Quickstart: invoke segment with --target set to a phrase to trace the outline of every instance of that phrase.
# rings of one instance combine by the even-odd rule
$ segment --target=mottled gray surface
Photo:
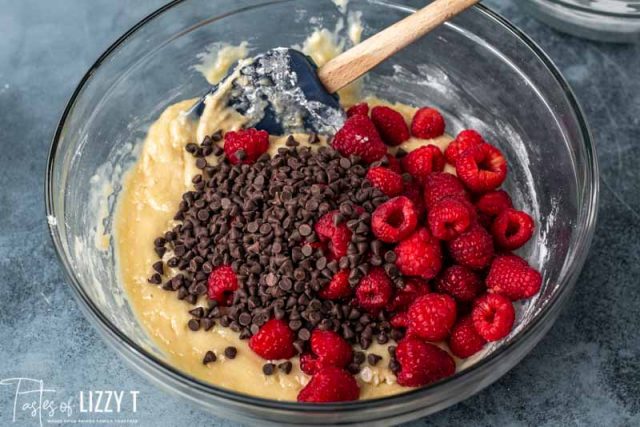
[[[42,195],[45,161],[50,140],[67,99],[87,68],[113,40],[141,18],[162,4],[164,0],[19,0],[0,0],[0,378],[17,377],[40,378],[57,390],[56,398],[77,395],[79,390],[98,389],[140,390],[136,417],[142,425],[232,425],[205,414],[154,388],[123,364],[86,323],[63,278],[47,234]],[[574,298],[548,335],[524,361],[490,388],[466,401],[414,425],[640,425],[640,284],[640,214],[640,175],[637,168],[640,161],[640,46],[610,45],[584,41],[555,32],[524,15],[512,2],[488,1],[527,33],[548,53],[569,80],[585,110],[596,140],[602,174],[601,206],[597,234]],[[8,387],[0,387],[0,426],[10,423],[13,395]]]

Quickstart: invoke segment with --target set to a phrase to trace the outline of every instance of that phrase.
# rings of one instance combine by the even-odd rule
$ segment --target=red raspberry
[[[439,172],[441,173],[433,173],[428,176],[424,182],[424,201],[428,210],[432,209],[439,201],[446,197],[450,197],[467,200],[469,197],[461,181],[456,176],[449,173]]]
[[[409,130],[403,116],[398,112],[389,107],[383,106],[377,106],[372,109],[371,114],[371,118],[382,138],[388,145],[395,146],[399,145],[410,138]]]
[[[516,255],[503,255],[495,258],[492,264],[486,279],[486,283],[491,292],[501,294],[512,300],[517,300],[531,297],[538,293],[540,289],[542,281],[542,277],[540,273],[534,269],[523,259]]]
[[[410,236],[398,244],[395,249],[396,258],[396,265],[402,274],[408,276],[417,276],[426,279],[430,279],[436,276],[442,267],[442,253],[439,241],[433,237],[426,228],[419,228]]]
[[[418,278],[408,278],[404,280],[404,287],[398,290],[388,305],[387,310],[390,312],[395,312],[404,310],[418,297],[426,294],[430,291],[428,282],[426,280]]]
[[[534,230],[534,220],[525,212],[509,208],[501,212],[495,219],[491,228],[492,234],[497,245],[503,249],[514,250],[522,246],[532,237]]]
[[[469,148],[485,142],[481,135],[477,132],[469,129],[461,131],[453,141],[448,146],[444,152],[447,162],[455,167],[457,158],[465,151]]]
[[[501,151],[489,144],[483,143],[472,147],[463,152],[458,158],[456,162],[456,171],[458,176],[468,189],[474,192],[483,192],[495,189],[503,183],[506,177],[507,171],[507,162]]]
[[[344,370],[336,367],[329,366],[323,368],[316,373],[305,387],[298,393],[297,400],[301,402],[323,403],[358,400],[359,396],[360,390],[354,377]]]
[[[269,144],[269,136],[266,131],[250,128],[245,130],[231,131],[227,132],[224,136],[224,151],[226,156],[230,163],[235,164],[243,163],[250,164],[254,162],[264,153],[268,150]],[[237,153],[240,149],[244,151],[244,157],[242,160],[237,157]]]
[[[413,203],[418,217],[420,217],[425,211],[425,207],[422,194],[422,189],[419,184],[412,180],[405,182],[404,187],[404,191],[403,195],[410,199]]]
[[[394,315],[390,320],[390,324],[395,328],[407,328],[409,323],[408,316],[407,312],[405,311],[403,312],[399,312]]]
[[[448,336],[456,320],[457,314],[457,309],[455,300],[448,295],[435,293],[430,293],[419,297],[410,305],[407,312],[408,326],[407,324],[408,334],[416,336],[429,341],[442,341]]]
[[[386,156],[387,162],[387,163],[386,167],[391,170],[401,175],[403,173],[400,162],[397,158],[389,154]]]
[[[477,224],[473,224],[468,230],[457,237],[447,242],[449,253],[456,263],[475,270],[480,270],[488,266],[494,255],[493,241],[490,235],[484,228]]]
[[[311,336],[310,343],[311,350],[317,359],[319,367],[332,366],[342,368],[351,362],[353,357],[353,353],[351,345],[343,338],[335,332],[331,331],[323,331],[319,329],[314,329]]]
[[[348,281],[349,273],[349,269],[343,269],[334,274],[330,282],[321,289],[318,294],[322,298],[332,300],[336,300],[345,298],[351,295],[352,291]]]
[[[414,115],[411,126],[411,132],[413,136],[424,139],[429,139],[438,137],[444,134],[445,128],[445,122],[443,117],[437,109],[424,107],[426,108],[420,108]]]
[[[454,355],[460,358],[467,358],[475,354],[483,348],[486,342],[486,340],[479,335],[474,326],[471,316],[466,316],[457,322],[452,331],[448,344],[451,351]]]
[[[316,223],[314,227],[316,233],[322,243],[326,243],[328,246],[328,258],[338,260],[347,254],[347,249],[352,237],[352,233],[344,222],[334,225],[334,216],[340,213],[338,212],[340,211],[334,210],[322,216]]]
[[[415,229],[417,225],[417,214],[411,200],[404,196],[397,196],[379,205],[373,213],[371,219],[371,228],[374,235],[380,240],[389,243],[397,242],[402,240],[409,236]]]
[[[284,359],[288,359],[292,357],[296,354],[296,350],[293,344],[295,339],[295,334],[288,326],[285,321],[277,319],[271,319],[261,327],[257,333],[250,338],[249,343],[249,347],[257,354],[261,357],[268,360]]]
[[[496,341],[501,339],[508,335],[512,328],[515,318],[515,311],[511,302],[508,298],[498,294],[487,294],[475,300],[472,312],[473,325],[478,334],[488,341]]]
[[[371,183],[373,187],[380,189],[386,196],[393,197],[402,194],[404,187],[403,179],[401,175],[386,167],[378,166],[380,167],[373,167],[368,170],[366,177]]]
[[[361,103],[355,104],[349,108],[346,112],[347,118],[351,117],[355,115],[361,115],[368,116],[369,111],[369,107],[367,103],[365,102]]]
[[[478,211],[491,217],[494,217],[501,213],[502,211],[513,207],[511,198],[505,190],[494,190],[483,194],[478,199],[475,204]]]
[[[300,355],[299,359],[300,369],[308,375],[312,375],[316,373],[320,370],[321,366],[318,361],[317,357],[310,353],[307,353]]]
[[[471,301],[477,297],[482,290],[482,280],[475,272],[465,267],[458,265],[454,265],[447,268],[438,278],[436,282],[436,287],[439,292],[449,294],[457,300],[464,302]]]
[[[370,163],[381,159],[386,153],[387,149],[371,120],[365,115],[356,114],[346,120],[342,128],[336,133],[331,145],[344,156],[356,155],[362,158],[365,162]]]
[[[230,305],[233,297],[233,292],[238,289],[238,283],[236,275],[230,265],[222,265],[212,270],[208,278],[208,299],[217,301],[220,305]]]
[[[431,144],[419,147],[406,155],[402,160],[403,169],[419,182],[423,183],[427,176],[433,172],[439,172],[443,171],[445,164],[444,158],[440,149],[434,145]]]
[[[450,376],[454,374],[456,368],[455,363],[451,356],[447,352],[432,344],[423,342],[414,338],[408,337],[401,340],[398,344],[395,354],[396,359],[400,365],[401,369],[397,374],[397,380],[398,384],[408,387],[417,387],[429,384]]]
[[[383,268],[379,267],[373,267],[360,281],[356,289],[355,297],[359,305],[366,310],[371,312],[375,312],[385,307],[389,301],[392,295],[392,283]]]
[[[469,202],[448,197],[439,201],[428,213],[428,222],[429,228],[434,237],[443,240],[450,240],[458,236],[469,228],[474,218],[474,207]]]

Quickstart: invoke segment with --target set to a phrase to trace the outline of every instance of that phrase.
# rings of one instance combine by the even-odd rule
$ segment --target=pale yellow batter
[[[197,142],[219,130],[227,131],[241,128],[245,122],[244,117],[226,107],[225,96],[216,94],[208,97],[203,115],[199,121],[191,121],[182,114],[194,104],[194,99],[177,103],[167,108],[150,128],[138,161],[126,176],[115,219],[115,241],[122,282],[133,310],[147,332],[177,368],[193,376],[216,385],[252,395],[281,400],[295,400],[299,390],[307,383],[308,377],[300,371],[296,357],[293,370],[288,376],[278,371],[273,376],[266,376],[261,372],[265,361],[250,351],[246,340],[240,340],[237,334],[217,324],[212,330],[194,332],[188,329],[187,323],[191,316],[187,313],[193,306],[177,299],[175,293],[147,283],[152,264],[158,259],[153,249],[153,240],[176,224],[172,219],[184,192],[192,189],[191,178],[200,171],[195,166],[195,159],[183,149],[187,143]],[[402,392],[408,389],[395,384],[395,377],[388,369],[388,350],[375,343],[367,351],[383,356],[383,360],[374,367],[363,364],[363,369],[357,378],[361,388],[361,399],[373,398]],[[408,151],[428,143],[435,144],[443,150],[452,139],[448,135],[432,140],[410,139],[401,146]],[[409,122],[416,108],[404,105],[393,105]],[[239,352],[234,360],[225,360],[224,349],[228,346],[236,346]],[[217,354],[218,360],[207,365],[202,364],[203,355],[210,350]],[[284,145],[285,137],[271,137],[270,152]],[[342,99],[354,102],[357,89],[348,88]],[[370,106],[384,104],[380,99],[366,98]],[[166,271],[165,281],[177,272]],[[297,134],[297,139],[302,142],[307,140],[306,136]],[[218,93],[224,94],[224,82]],[[216,162],[214,158],[208,158],[210,163]],[[203,298],[199,305],[207,305]],[[165,261],[172,256],[168,252]]]

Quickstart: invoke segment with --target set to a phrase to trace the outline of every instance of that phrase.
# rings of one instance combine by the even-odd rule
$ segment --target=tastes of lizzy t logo
[[[15,423],[19,422],[23,425],[68,424],[137,424],[138,420],[132,417],[137,411],[139,391],[131,390],[127,391],[119,390],[82,390],[76,393],[60,397],[56,390],[46,385],[43,380],[20,377],[0,379],[0,398],[4,393],[9,392],[10,408],[0,408],[0,425],[4,425],[9,420]]]

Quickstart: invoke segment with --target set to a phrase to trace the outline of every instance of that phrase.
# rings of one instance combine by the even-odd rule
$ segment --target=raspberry
[[[513,207],[511,198],[505,190],[494,190],[483,194],[478,199],[475,204],[478,211],[491,217],[494,217],[501,213],[502,211]]]
[[[508,335],[512,328],[515,318],[515,311],[511,302],[508,298],[498,294],[487,294],[475,300],[471,315],[474,327],[480,336],[489,341],[496,341],[501,339]]]
[[[419,182],[423,183],[427,176],[433,172],[439,172],[443,171],[445,164],[444,158],[440,149],[434,145],[431,144],[419,147],[406,155],[402,160],[403,169]]]
[[[452,197],[467,200],[469,197],[461,181],[454,175],[447,173],[441,172],[439,173],[433,173],[428,176],[424,182],[424,201],[428,210],[432,209],[439,201],[446,197]]]
[[[231,266],[227,265],[222,265],[212,270],[208,278],[208,298],[217,302],[222,305],[230,305],[233,297],[233,292],[238,289],[238,285],[237,278]]]
[[[533,235],[535,225],[533,219],[525,212],[509,208],[501,212],[495,219],[491,228],[492,234],[497,245],[503,249],[514,250],[524,245]]]
[[[392,290],[392,283],[383,268],[379,267],[373,267],[360,281],[356,289],[355,297],[359,305],[366,310],[371,312],[375,312],[385,307],[391,298]]]
[[[457,312],[456,303],[454,299],[448,295],[435,293],[430,293],[419,297],[410,305],[407,313],[408,323],[407,327],[409,335],[413,335],[429,341],[442,341],[448,336],[456,320]]]
[[[467,358],[478,352],[484,347],[486,340],[479,335],[474,326],[472,318],[470,316],[466,316],[458,321],[454,327],[448,342],[451,352],[456,356],[460,358]]]
[[[468,230],[457,237],[447,242],[449,253],[456,263],[475,270],[479,270],[488,266],[494,255],[493,241],[490,235],[484,228],[477,224],[473,224]]]
[[[314,227],[316,233],[322,243],[326,243],[328,246],[328,258],[338,260],[347,254],[347,249],[352,237],[352,233],[344,222],[336,225],[334,223],[334,216],[339,214],[339,211],[335,210],[322,216],[316,223]]]
[[[406,311],[402,312],[400,312],[395,314],[390,320],[390,324],[395,328],[405,328],[407,327],[409,323],[408,316]]]
[[[463,152],[458,158],[456,162],[456,171],[458,176],[468,189],[474,192],[483,192],[495,189],[503,183],[506,177],[507,171],[507,165],[506,160],[500,150],[487,143],[483,143],[472,147]]]
[[[346,120],[342,128],[336,133],[332,143],[333,147],[344,156],[356,155],[362,158],[365,162],[370,163],[381,159],[386,153],[387,149],[371,120],[365,115],[356,114]]]
[[[305,387],[298,393],[297,400],[301,402],[324,403],[357,400],[359,397],[360,390],[354,377],[344,370],[336,367],[329,366],[323,368],[316,373]]]
[[[447,352],[432,344],[423,342],[417,339],[408,337],[401,340],[396,349],[395,356],[401,368],[397,375],[397,381],[399,385],[410,387],[416,387],[423,386],[455,374],[455,362]]]
[[[306,353],[301,355],[300,355],[299,359],[300,369],[308,375],[312,375],[318,372],[321,367],[318,361],[317,357],[310,353]]]
[[[418,278],[409,278],[404,280],[404,287],[398,290],[388,305],[387,310],[390,312],[395,312],[404,310],[418,297],[426,294],[430,291],[428,282],[426,280]]]
[[[529,298],[538,293],[540,289],[542,281],[542,277],[540,273],[534,269],[523,259],[515,255],[503,255],[495,258],[492,264],[486,279],[486,283],[491,292],[501,294],[514,301],[520,299]]]
[[[371,183],[373,187],[380,189],[386,196],[393,197],[399,195],[403,192],[404,186],[403,179],[401,175],[386,167],[378,166],[380,167],[373,167],[368,170],[366,177]]]
[[[387,159],[387,163],[386,167],[391,170],[401,175],[403,173],[400,162],[397,158],[389,154],[387,154],[386,159]]]
[[[471,301],[477,297],[482,290],[482,280],[475,272],[465,267],[458,265],[454,265],[447,268],[438,278],[436,282],[436,289],[440,292],[450,295],[459,301],[466,302]]]
[[[261,357],[268,360],[284,359],[288,359],[292,357],[296,354],[296,350],[293,344],[295,339],[295,334],[288,326],[285,321],[277,319],[271,319],[261,327],[257,333],[250,338],[249,343],[249,347],[257,354]]]
[[[409,130],[403,116],[398,112],[389,107],[383,106],[377,106],[372,109],[371,114],[371,118],[382,138],[388,145],[395,146],[399,145],[410,138]]]
[[[245,130],[231,131],[227,132],[224,136],[224,151],[226,156],[230,163],[235,164],[243,163],[250,164],[254,162],[264,153],[268,150],[269,144],[269,136],[266,131],[250,128]],[[244,156],[241,160],[237,155],[240,150],[244,151]]]
[[[465,151],[469,148],[485,142],[481,135],[477,132],[469,129],[461,131],[453,141],[448,146],[445,150],[444,154],[448,163],[449,163],[455,167],[457,158]]]
[[[371,228],[373,233],[379,240],[389,243],[398,242],[409,236],[415,229],[417,225],[417,214],[411,200],[404,196],[399,196],[391,199],[379,205],[373,213],[371,219]]]
[[[425,211],[425,207],[422,194],[422,189],[419,184],[412,180],[405,182],[404,187],[404,191],[403,195],[410,199],[413,203],[418,217],[420,217]]]
[[[438,137],[444,134],[445,128],[445,123],[444,119],[438,110],[432,108],[428,108],[420,108],[414,115],[411,126],[411,132],[413,136],[424,139],[429,139]]]
[[[417,276],[426,279],[430,279],[436,276],[442,267],[442,253],[439,241],[433,237],[427,229],[423,228],[419,228],[410,236],[398,244],[394,251],[396,255],[396,266],[403,275],[410,276]]]
[[[346,112],[347,118],[351,117],[355,115],[361,115],[368,116],[369,111],[369,107],[367,103],[363,102],[364,103],[355,104],[349,108]]]
[[[428,212],[428,222],[429,228],[434,237],[443,240],[450,240],[458,236],[469,228],[474,217],[473,213],[474,207],[466,201],[448,197],[441,200]]]
[[[338,300],[350,296],[352,291],[348,281],[349,273],[349,269],[343,269],[334,274],[330,282],[321,289],[318,294],[322,298],[332,300]]]
[[[343,368],[352,361],[353,353],[351,345],[343,338],[335,332],[331,331],[323,331],[319,329],[314,329],[311,336],[310,343],[310,347],[317,359],[319,367],[332,366]]]

